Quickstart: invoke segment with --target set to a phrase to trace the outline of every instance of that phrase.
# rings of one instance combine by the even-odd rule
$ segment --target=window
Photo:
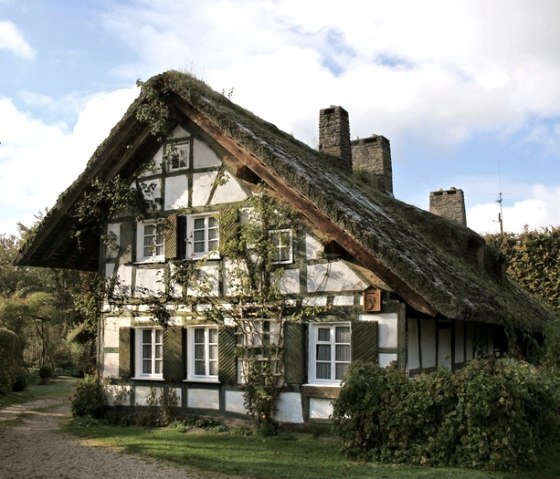
[[[351,331],[349,323],[342,323],[340,324],[320,324],[310,325],[310,339],[309,343],[310,351],[310,363],[309,380],[314,383],[339,384],[343,378],[347,370],[351,360]]]
[[[189,233],[187,244],[187,257],[196,259],[210,255],[210,257],[217,257],[219,244],[219,223],[217,218],[211,215],[203,216],[189,216],[187,219],[187,230]]]
[[[189,163],[189,158],[190,144],[189,140],[185,140],[187,141],[174,142],[166,145],[166,153],[165,153],[167,162],[166,163],[168,171],[172,171],[187,168]]]
[[[162,261],[164,258],[164,232],[162,224],[155,222],[142,222],[138,224],[137,235],[137,261]]]
[[[238,340],[238,346],[243,348],[246,355],[258,361],[267,361],[265,355],[268,347],[273,347],[268,352],[273,352],[280,340],[280,333],[282,326],[282,322],[266,319],[252,319],[241,322],[241,334]],[[241,357],[238,360],[238,383],[244,384],[249,362]]]
[[[187,376],[189,380],[218,380],[218,329],[214,326],[204,326],[188,328],[189,353],[187,361]]]
[[[288,229],[284,229],[280,230],[273,230],[269,232],[269,237],[271,241],[273,250],[273,256],[272,260],[274,264],[287,264],[293,262],[292,245],[292,230]]]
[[[153,329],[137,329],[135,337],[136,347],[135,355],[136,373],[136,378],[147,379],[163,379],[163,330],[155,328]]]

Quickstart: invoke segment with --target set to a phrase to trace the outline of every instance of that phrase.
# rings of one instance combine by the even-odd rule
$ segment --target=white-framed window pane
[[[330,361],[331,357],[331,345],[329,344],[323,345],[325,344],[318,344],[317,347],[316,351],[317,351],[316,357],[317,361]]]
[[[156,360],[155,363],[155,373],[158,374],[162,374],[162,369],[163,361],[161,360]]]
[[[195,217],[188,220],[188,224],[190,224],[190,239],[189,241],[192,245],[189,254],[193,254],[199,256],[218,250],[219,244],[219,234],[218,219],[212,216],[205,216],[201,217]]]
[[[348,368],[349,364],[347,363],[337,363],[336,366],[336,374],[335,379],[338,380],[342,380],[344,377]]]
[[[147,258],[155,256],[159,256],[163,254],[164,238],[164,234],[162,229],[159,225],[155,224],[143,224],[143,233],[142,254],[144,258]]]
[[[205,218],[196,218],[194,221],[194,226],[195,230],[205,229]]]
[[[168,144],[166,147],[167,167],[170,171],[178,169],[186,168],[188,166],[190,145],[188,141],[186,142],[181,142]]]
[[[331,378],[331,364],[329,363],[322,363],[318,362],[316,368],[316,373],[317,379],[326,380],[332,379]]]
[[[325,342],[330,342],[330,340],[331,328],[320,327],[319,329],[318,327],[318,341]]]
[[[187,366],[188,366],[189,376],[194,379],[199,378],[209,378],[216,379],[218,372],[218,348],[217,344],[218,338],[218,332],[216,327],[210,326],[191,328],[188,333],[190,338],[190,353]]]
[[[336,333],[335,336],[335,342],[338,343],[350,343],[351,336],[350,335],[350,328],[345,326],[339,326],[335,328]]]
[[[136,356],[137,360],[140,365],[140,374],[144,376],[156,376],[161,377],[163,369],[163,331],[160,329],[142,329],[137,331],[137,343]]]
[[[216,361],[211,361],[209,364],[210,368],[209,373],[210,376],[217,376],[218,374],[218,362]]]
[[[218,332],[217,328],[210,328],[209,331],[209,343],[213,344],[217,344],[218,340]]]
[[[143,366],[142,371],[143,374],[150,374],[152,373],[151,366],[152,366],[151,359],[144,359],[142,362]]]
[[[350,345],[341,345],[337,344],[336,347],[336,361],[343,361],[350,362],[351,357],[350,356],[351,352]]]
[[[273,263],[288,263],[292,261],[292,230],[273,230],[269,232],[270,242],[273,249],[272,254]]]

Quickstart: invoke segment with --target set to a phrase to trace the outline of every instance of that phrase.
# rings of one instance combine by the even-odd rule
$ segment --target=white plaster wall
[[[338,295],[333,297],[333,306],[353,306],[354,304],[354,296],[352,295]]]
[[[182,293],[182,286],[178,284],[175,280],[172,279],[177,268],[173,263],[168,263],[171,278],[169,281],[169,291],[168,291],[171,296],[175,298],[181,297]]]
[[[298,294],[300,291],[300,278],[299,269],[289,269],[284,271],[280,277],[275,276],[275,283],[279,290],[283,294]]]
[[[221,165],[221,161],[217,154],[205,143],[197,139],[194,139],[193,152],[194,168],[198,168],[215,167]]]
[[[359,320],[373,320],[378,322],[379,342],[379,348],[394,348],[398,347],[398,342],[397,313],[381,313],[379,314],[362,314],[359,316]]]
[[[212,409],[216,410],[219,409],[219,390],[198,389],[189,387],[187,391],[187,407],[191,408],[208,409]]]
[[[421,322],[421,336],[422,358],[422,367],[424,368],[436,366],[436,359],[435,355],[436,343],[436,337],[435,320],[423,319]]]
[[[452,368],[452,350],[451,345],[452,333],[451,329],[440,329],[438,332],[439,339],[438,346],[438,362],[437,360],[438,367],[442,367],[451,370]]]
[[[139,174],[140,177],[145,176],[156,174],[161,172],[161,170],[163,159],[163,146],[161,146],[153,157],[152,164],[142,170]]]
[[[247,411],[244,405],[244,400],[243,393],[239,391],[225,391],[225,407],[226,411],[236,413],[243,414],[247,414]]]
[[[165,192],[164,209],[166,210],[186,208],[188,205],[188,179],[186,175],[178,175],[178,176],[165,177]]]
[[[119,377],[119,353],[104,353],[103,358],[103,378],[114,378]]]
[[[137,268],[136,273],[135,296],[143,297],[156,295],[163,292],[164,288],[164,272],[163,268]]]
[[[130,319],[127,317],[123,317],[109,316],[104,319],[103,346],[106,347],[119,347],[119,328],[124,327],[130,327]]]
[[[314,297],[309,297],[303,298],[302,303],[303,308],[307,307],[325,307],[327,304],[327,296],[312,296]]]
[[[219,268],[216,266],[203,266],[199,268],[199,286],[194,288],[188,287],[187,290],[187,294],[191,296],[207,296],[207,288],[211,288],[209,294],[212,296],[219,296]]]
[[[195,173],[193,175],[192,206],[206,206],[209,200],[210,194],[212,189],[217,175],[217,171],[211,171],[213,172]]]
[[[342,261],[338,261],[325,264],[307,265],[307,286],[308,292],[331,291],[350,291],[363,290],[367,285],[346,265]]]
[[[105,268],[106,272],[106,277],[109,278],[116,276],[118,283],[115,287],[115,294],[130,296],[131,292],[132,278],[132,266],[128,265],[119,265],[116,272],[115,272],[113,263],[108,263]]]
[[[420,367],[419,358],[418,339],[418,335],[417,318],[407,318],[408,341],[407,342],[407,370],[416,369]]]
[[[150,394],[152,387],[148,386],[136,386],[134,390],[135,392],[135,405],[144,406],[148,405],[147,402],[148,395]],[[175,393],[177,397],[178,401],[178,405],[182,405],[182,393],[181,388],[171,388]],[[156,398],[161,399],[163,388],[164,387],[157,385],[152,386],[156,391]]]
[[[184,138],[190,136],[189,132],[179,125],[177,125],[174,129],[171,135],[171,138],[175,139]]]
[[[309,403],[309,413],[310,419],[329,419],[332,414],[333,410],[332,402],[330,399],[314,398],[310,398]]]
[[[311,235],[306,234],[305,240],[305,244],[306,256],[307,260],[317,259],[322,257],[324,252],[324,248],[321,242]]]
[[[243,271],[247,270],[242,262],[234,261],[227,259],[224,262],[224,296],[231,296],[236,295],[241,293],[241,282],[239,276],[243,277],[244,275]]]
[[[274,418],[279,422],[288,423],[295,423],[300,424],[304,422],[300,393],[290,392],[288,393],[281,393],[277,403],[277,411]]]
[[[150,210],[157,210],[161,208],[161,200],[162,196],[161,183],[160,179],[153,179],[140,182],[147,188],[147,191],[143,191],[144,197],[150,203]],[[152,204],[151,202],[156,202]]]
[[[106,258],[116,258],[119,252],[120,236],[121,223],[109,223],[107,226],[107,234],[109,241],[106,245]]]
[[[380,367],[387,367],[391,365],[391,363],[398,360],[398,355],[394,353],[380,353],[379,356],[379,363]]]
[[[224,180],[223,184],[219,184],[214,192],[211,202],[212,205],[234,202],[246,200],[247,196],[239,184],[230,173],[226,171],[224,175]]]
[[[130,406],[131,399],[130,390],[131,389],[129,385],[107,385],[105,388],[105,395],[109,405],[112,406],[120,405],[125,406]]]

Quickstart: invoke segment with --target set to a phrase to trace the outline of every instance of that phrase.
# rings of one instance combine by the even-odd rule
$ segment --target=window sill
[[[185,382],[192,382],[199,383],[216,384],[220,384],[220,383],[219,379],[209,378],[188,378],[182,381]]]
[[[156,381],[163,382],[165,378],[161,377],[157,377],[143,376],[137,377],[139,376],[134,376],[136,377],[131,378],[132,380],[143,381]]]
[[[301,392],[303,396],[308,397],[320,398],[329,399],[334,399],[338,398],[340,391],[340,384],[321,384],[313,383],[311,384],[303,384],[301,387]]]
[[[165,257],[155,257],[153,258],[149,258],[143,259],[133,262],[133,264],[138,265],[146,264],[165,263]]]

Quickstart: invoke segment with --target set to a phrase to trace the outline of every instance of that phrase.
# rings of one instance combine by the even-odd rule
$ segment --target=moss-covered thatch
[[[486,246],[482,238],[471,230],[404,203],[360,184],[347,173],[333,166],[323,155],[232,102],[192,76],[174,71],[170,71],[149,79],[145,91],[158,92],[160,98],[167,103],[172,114],[180,116],[181,107],[193,108],[200,113],[224,135],[232,140],[330,219],[333,226],[346,233],[371,256],[440,314],[448,318],[509,325],[527,330],[540,328],[543,323],[552,319],[552,313],[518,287],[500,275],[501,261],[497,253]],[[153,151],[157,144],[147,125],[137,120],[138,112],[146,102],[145,93],[137,99],[93,155],[84,172],[60,198],[40,227],[36,236],[22,252],[18,263],[51,266],[71,244],[60,240],[61,235],[67,235],[72,223],[70,212],[74,203],[95,175],[107,180],[116,174],[129,177],[138,166],[138,152]],[[97,267],[97,250],[74,254],[72,262],[66,263],[67,267]],[[59,248],[47,249],[44,242],[57,241]]]

